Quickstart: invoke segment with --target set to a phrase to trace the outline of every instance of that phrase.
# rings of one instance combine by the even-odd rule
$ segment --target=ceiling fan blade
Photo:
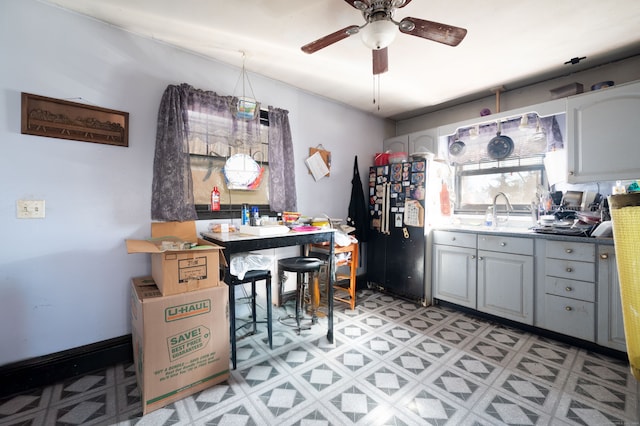
[[[394,0],[393,5],[393,7],[400,8],[404,7],[410,3],[412,1],[410,0]]]
[[[466,29],[452,26],[436,22],[410,17],[406,17],[400,23],[399,28],[401,32],[452,46],[457,46],[463,40],[467,33]]]
[[[357,33],[359,28],[357,25],[352,25],[320,38],[301,47],[302,51],[308,54],[310,54],[346,38],[352,35]]]
[[[372,50],[373,62],[373,74],[376,75],[384,73],[388,71],[388,48],[384,47],[386,48],[380,49],[376,49]]]
[[[368,7],[369,7],[369,0],[345,0],[348,4],[355,8],[359,10],[362,10]]]

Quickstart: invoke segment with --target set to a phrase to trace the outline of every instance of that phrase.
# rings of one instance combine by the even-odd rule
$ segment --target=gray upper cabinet
[[[433,129],[429,129],[408,134],[408,140],[409,154],[415,153],[428,152],[435,154],[438,154],[438,149],[437,142],[438,132],[437,128]]]
[[[403,135],[399,136],[393,137],[383,140],[383,152],[409,152],[409,140],[408,135]]]
[[[389,138],[383,141],[383,152],[406,152],[409,154],[427,152],[437,154],[438,145],[437,144],[438,128],[414,132],[409,134],[401,135]]]
[[[640,134],[640,81],[571,97],[567,101],[567,157],[568,175],[567,179],[569,183],[586,183],[598,181],[607,181],[637,179],[640,174],[640,144],[637,139]]]

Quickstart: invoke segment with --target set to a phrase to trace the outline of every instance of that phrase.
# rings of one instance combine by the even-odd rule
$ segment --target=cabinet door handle
[[[573,290],[572,287],[567,286],[565,289],[567,292],[571,292]]]
[[[456,240],[456,237],[452,237],[451,240],[454,241]]]
[[[571,311],[574,309],[570,306],[566,306],[565,309],[567,311]]]
[[[609,255],[608,257],[608,253],[602,253],[600,256],[600,258],[604,260],[608,259]]]
[[[572,253],[573,251],[574,250],[569,248],[564,251],[567,253]]]
[[[475,259],[477,257],[475,255],[471,255],[471,259]]]
[[[478,260],[482,261],[483,259],[483,257],[478,257]]]
[[[506,243],[505,242],[501,242],[500,244],[502,247],[506,246]]]
[[[573,271],[574,270],[570,267],[567,267],[566,270],[566,272],[570,272],[569,273]]]

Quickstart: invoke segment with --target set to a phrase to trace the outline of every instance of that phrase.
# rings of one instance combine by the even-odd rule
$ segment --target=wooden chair
[[[347,303],[352,311],[355,307],[356,301],[356,279],[359,253],[358,248],[358,243],[353,243],[348,246],[341,246],[335,245],[334,250],[336,261],[335,267],[336,273],[336,277],[334,285],[334,300]],[[323,254],[328,257],[329,251],[326,244],[313,244],[311,248],[312,252]],[[339,267],[348,267],[349,273],[340,273]],[[343,253],[351,253],[346,257],[339,255]],[[327,286],[327,298],[329,290]]]

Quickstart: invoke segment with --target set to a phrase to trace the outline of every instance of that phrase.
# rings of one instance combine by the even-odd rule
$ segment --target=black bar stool
[[[246,272],[243,279],[231,274],[227,267],[225,281],[228,285],[229,295],[229,311],[230,329],[231,351],[231,357],[233,369],[236,370],[236,332],[245,327],[251,325],[253,326],[253,334],[257,333],[257,323],[267,323],[269,347],[273,350],[272,343],[272,307],[271,284],[271,272],[268,270],[251,270]],[[251,282],[251,299],[252,321],[236,327],[235,300],[235,286]],[[256,314],[256,282],[264,279],[266,286],[266,299],[267,321],[257,321]]]
[[[305,288],[308,287],[312,306],[314,305],[313,300],[315,298],[313,295],[316,290],[316,286],[309,286],[309,274],[314,274],[314,279],[317,280],[320,268],[324,263],[321,259],[309,257],[300,256],[296,257],[286,258],[278,260],[278,266],[279,272],[292,272],[297,274],[296,295],[296,301],[295,316],[298,335],[302,329],[300,322],[302,317],[302,313],[304,302],[304,296]],[[314,307],[312,311],[312,324],[317,323],[317,315]],[[320,297],[319,294],[315,296]]]

